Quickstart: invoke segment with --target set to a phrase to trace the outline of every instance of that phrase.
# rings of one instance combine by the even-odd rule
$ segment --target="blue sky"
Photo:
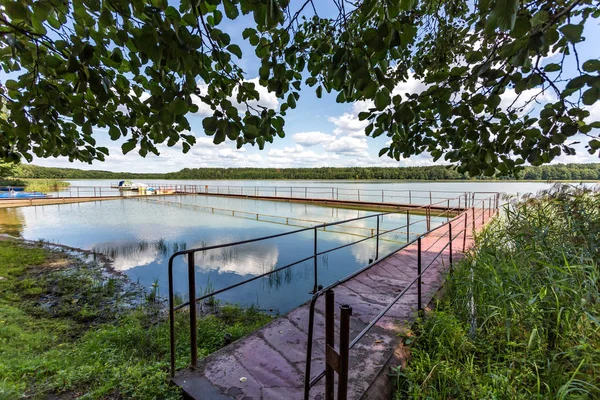
[[[179,146],[172,147],[160,146],[161,156],[149,155],[144,159],[134,151],[124,156],[120,149],[121,142],[110,141],[107,130],[95,130],[95,136],[99,144],[109,148],[110,153],[105,162],[96,162],[91,165],[77,162],[72,163],[65,159],[34,159],[34,164],[47,166],[139,172],[163,172],[176,171],[183,168],[212,167],[280,167],[363,166],[417,166],[434,164],[427,155],[415,156],[399,162],[385,157],[378,158],[378,153],[388,140],[386,136],[374,139],[364,135],[365,124],[359,121],[357,116],[365,104],[336,104],[334,94],[329,95],[325,93],[321,99],[316,98],[313,88],[303,87],[297,108],[288,112],[286,118],[286,138],[276,138],[272,144],[267,143],[264,150],[248,145],[240,150],[235,149],[234,143],[228,141],[217,146],[212,143],[212,139],[204,135],[201,122],[205,114],[200,106],[199,114],[188,116],[194,134],[199,141],[188,154],[183,154]],[[244,28],[253,23],[247,16],[232,22],[225,17],[219,28],[231,35],[232,41],[242,48],[245,57],[238,63],[246,71],[248,81],[257,78],[259,65],[251,49],[240,36]],[[599,56],[593,38],[600,37],[600,29],[596,21],[587,24],[584,34],[588,40],[578,46],[581,62]],[[582,146],[577,146],[577,156],[562,156],[555,162],[598,162],[598,158],[587,153]],[[412,77],[395,89],[401,92],[420,92],[426,86]],[[333,1],[317,2],[319,15],[323,16],[333,12]],[[261,94],[261,104],[277,107],[277,98],[264,90]],[[600,101],[591,108],[591,120],[600,120]],[[510,104],[511,93],[507,93],[502,101]],[[0,72],[0,79],[6,78]]]

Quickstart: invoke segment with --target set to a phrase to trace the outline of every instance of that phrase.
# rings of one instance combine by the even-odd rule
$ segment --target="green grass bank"
[[[89,399],[180,399],[178,391],[168,383],[169,349],[169,332],[163,308],[154,300],[156,293],[148,293],[121,277],[107,274],[104,265],[40,245],[11,240],[0,240],[0,399],[32,398]],[[198,335],[200,356],[205,356],[223,346],[226,341],[237,339],[270,321],[271,317],[252,309],[223,305],[214,312],[199,319]],[[177,354],[178,366],[182,367],[189,363],[189,343],[186,313],[180,313],[176,319],[178,338]]]
[[[600,193],[564,186],[559,186],[535,197],[511,203],[503,215],[490,224],[478,237],[476,249],[457,266],[453,274],[449,276],[445,293],[434,309],[416,324],[415,335],[406,340],[412,353],[407,368],[398,372],[396,399],[594,399],[600,397]]]
[[[24,186],[26,191],[32,191],[46,193],[51,192],[55,192],[66,188],[70,186],[71,183],[55,179],[22,179],[8,178],[6,179],[0,179],[0,186]]]

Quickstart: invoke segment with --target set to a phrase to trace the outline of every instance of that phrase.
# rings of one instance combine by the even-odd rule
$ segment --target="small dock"
[[[450,271],[452,263],[460,259],[472,245],[474,233],[490,219],[495,211],[474,208],[462,212],[447,223],[431,231],[396,252],[382,257],[351,276],[335,283],[329,287],[335,298],[334,316],[335,344],[339,345],[341,306],[351,306],[349,329],[348,399],[388,399],[393,383],[387,376],[389,365],[398,365],[401,359],[402,338],[400,334],[410,326],[416,315],[420,300],[423,307],[428,305],[443,284],[445,274]],[[172,381],[182,389],[187,398],[220,400],[235,399],[279,399],[292,400],[308,398],[318,400],[325,399],[325,365],[330,356],[326,356],[325,334],[327,321],[325,309],[325,296],[319,298],[316,294],[311,303],[305,303],[253,333],[200,360],[196,365],[176,372]],[[314,324],[311,332],[311,311]]]
[[[33,206],[54,205],[93,202],[111,200],[118,200],[132,198],[140,198],[148,197],[148,195],[133,195],[119,196],[115,195],[109,196],[87,196],[66,197],[42,197],[32,198],[10,199],[4,199],[0,200],[0,208],[26,207]],[[178,196],[183,194],[181,193],[174,194],[163,194],[159,196]]]
[[[381,202],[359,200],[320,198],[309,198],[282,196],[222,193],[213,193],[199,192],[197,195],[248,199],[300,203],[305,203],[340,208],[374,211],[410,211],[415,214],[425,214],[428,212],[435,212],[440,213],[449,212],[452,216],[465,209],[465,203],[456,207],[456,203],[451,205],[449,199],[435,204],[421,204]],[[458,201],[459,197],[455,200]]]

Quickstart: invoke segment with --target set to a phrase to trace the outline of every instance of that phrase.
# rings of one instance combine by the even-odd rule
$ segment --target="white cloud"
[[[316,166],[325,165],[330,165],[330,161],[338,159],[340,157],[335,154],[320,154],[310,150],[305,150],[300,144],[293,147],[286,147],[282,149],[270,149],[267,154],[267,161],[271,166],[282,167]]]
[[[304,146],[311,147],[309,146],[322,145],[328,143],[336,139],[331,135],[320,132],[301,132],[292,135],[293,140],[297,143]]]
[[[254,79],[246,80],[246,82],[254,83],[256,91],[259,93],[260,99],[258,100],[253,100],[248,102],[248,106],[256,108],[259,106],[266,107],[272,109],[277,109],[279,106],[279,101],[274,92],[269,92],[267,88],[259,84],[259,78],[252,78]],[[198,114],[202,116],[207,116],[212,114],[213,112],[209,105],[205,104],[198,96],[192,96],[193,103],[197,105],[199,109]],[[229,98],[229,99],[238,110],[245,112],[247,108],[246,104],[238,103],[236,99],[238,91],[237,86]],[[198,86],[202,94],[207,93],[208,85],[204,83],[199,83]]]
[[[333,131],[335,135],[341,136],[360,137],[365,137],[364,130],[368,124],[368,121],[359,121],[358,117],[358,113],[345,113],[338,117],[329,117],[328,120],[333,123],[336,127]]]
[[[537,104],[544,104],[548,102],[555,101],[555,97],[547,90],[543,93],[540,89],[535,88],[531,89],[525,90],[518,95],[514,89],[507,89],[501,96],[500,108],[506,110],[510,107],[512,109],[522,109],[519,114],[526,114],[532,110]],[[534,96],[537,96],[536,100],[529,102]]]
[[[361,154],[365,153],[368,149],[368,145],[367,141],[365,137],[360,138],[352,137],[345,136],[323,146],[326,150],[334,153],[353,154]]]
[[[589,123],[597,121],[600,121],[600,101],[596,101],[593,105],[586,107],[585,107],[590,113],[586,120]]]
[[[340,136],[347,136],[357,138],[365,138],[364,131],[368,124],[368,121],[361,121],[357,118],[359,113],[374,107],[373,101],[359,101],[352,104],[352,112],[347,112],[340,116],[336,117],[330,117],[327,119],[335,125],[334,134]],[[408,80],[398,83],[392,92],[392,96],[399,95],[404,97],[407,93],[412,94],[417,94],[422,92],[427,89],[427,85],[415,77],[413,72],[408,72]]]
[[[396,95],[401,94],[399,95],[405,96],[406,93],[411,94],[419,94],[427,89],[427,85],[421,81],[417,79],[413,73],[409,71],[407,80],[398,84],[392,91],[392,95]]]

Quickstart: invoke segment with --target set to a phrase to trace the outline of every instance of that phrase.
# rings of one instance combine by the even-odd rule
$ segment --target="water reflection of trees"
[[[180,250],[185,250],[187,246],[185,242],[168,242],[164,239],[160,239],[153,241],[149,241],[143,240],[138,242],[134,242],[114,244],[109,244],[97,245],[92,248],[94,252],[103,254],[111,258],[124,257],[132,257],[147,253],[151,251],[162,256],[166,256],[172,252],[176,252]]]
[[[263,290],[267,289],[272,290],[277,290],[284,284],[290,284],[296,280],[306,280],[314,278],[314,261],[311,260],[272,273],[263,278],[262,285]],[[318,270],[328,269],[329,265],[329,257],[327,253],[318,257]],[[271,267],[271,272],[282,267],[277,263]]]
[[[142,240],[137,242],[115,243],[100,244],[93,247],[92,252],[103,254],[113,260],[115,269],[120,270],[125,270],[139,266],[146,265],[164,258],[173,253],[187,248],[186,242],[169,242],[162,238],[157,240],[151,241]]]
[[[23,212],[20,208],[2,208],[0,211],[0,233],[6,234],[17,237],[21,237],[23,233],[23,229],[25,225],[25,220]]]

